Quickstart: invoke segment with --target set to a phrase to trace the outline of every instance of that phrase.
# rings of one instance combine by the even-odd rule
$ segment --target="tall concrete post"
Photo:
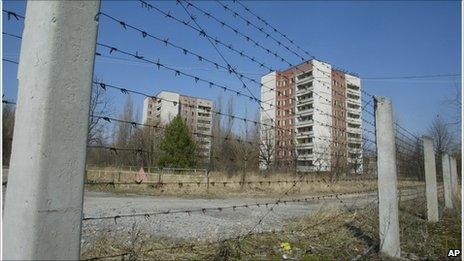
[[[426,183],[426,190],[427,212],[428,222],[438,222],[439,218],[438,209],[437,186],[436,177],[436,171],[435,158],[432,141],[431,137],[423,136],[424,156],[425,175]]]
[[[397,177],[396,152],[392,107],[391,101],[383,97],[375,97],[375,115],[376,131],[378,179],[379,201],[379,219],[380,251],[387,256],[395,258],[400,258],[401,254],[400,247],[399,229],[398,206]]]
[[[22,41],[18,74],[19,87],[12,152],[6,197],[3,227],[3,260],[78,260],[80,256],[80,239],[83,199],[83,192],[89,109],[98,23],[95,18],[99,11],[100,1],[28,1]]]
[[[451,175],[450,158],[448,154],[443,154],[442,159],[443,180],[444,186],[444,188],[445,208],[452,209],[453,207],[451,185],[452,187],[451,179]]]
[[[453,199],[458,199],[460,194],[459,184],[457,174],[457,163],[455,157],[450,157],[450,161],[451,179],[451,191]]]

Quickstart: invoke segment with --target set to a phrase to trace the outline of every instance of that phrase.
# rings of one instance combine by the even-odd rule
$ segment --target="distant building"
[[[361,83],[359,78],[339,70],[332,69],[331,65],[315,60],[311,60],[283,71],[272,72],[262,77],[261,82],[264,86],[261,90],[261,128],[260,169],[266,169],[271,166],[278,167],[292,167],[300,171],[327,171],[344,169],[344,172],[362,173],[362,122]]]
[[[189,129],[197,143],[198,152],[202,157],[204,161],[200,163],[209,163],[210,159],[211,147],[212,123],[212,101],[205,99],[182,95],[174,92],[162,91],[155,96],[157,98],[145,98],[143,108],[143,123],[158,122],[162,125],[166,125],[175,117],[179,115],[184,119]]]

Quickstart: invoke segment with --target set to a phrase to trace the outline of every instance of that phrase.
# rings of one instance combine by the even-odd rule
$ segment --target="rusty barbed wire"
[[[107,219],[116,220],[120,218],[135,217],[144,217],[148,219],[153,216],[161,215],[178,214],[182,213],[185,214],[200,213],[205,214],[206,212],[215,211],[233,210],[242,209],[253,207],[264,207],[268,208],[270,205],[274,205],[269,208],[271,212],[275,206],[280,204],[308,202],[309,200],[333,198],[339,195],[352,194],[363,194],[367,192],[376,192],[376,190],[360,190],[362,191],[351,192],[332,194],[326,194],[314,196],[310,196],[302,198],[293,198],[284,200],[280,199],[276,201],[266,202],[258,202],[247,204],[227,206],[213,207],[208,207],[192,209],[173,210],[159,211],[155,212],[133,213],[122,214],[102,216],[84,216],[82,220],[84,221],[93,220],[98,220]]]
[[[13,17],[17,20],[19,21],[20,19],[24,20],[25,18],[24,16],[19,14],[16,12],[4,9],[2,9],[2,13],[3,12],[7,14],[7,18],[9,21]]]

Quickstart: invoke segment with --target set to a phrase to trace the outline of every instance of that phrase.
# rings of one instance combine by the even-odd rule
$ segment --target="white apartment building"
[[[143,117],[142,122],[145,124],[152,122],[153,123],[159,123],[162,125],[167,125],[175,116],[180,115],[185,121],[189,129],[196,141],[199,155],[204,159],[202,163],[209,163],[211,154],[212,116],[212,101],[205,99],[183,95],[173,92],[165,91],[161,91],[153,98],[148,97],[144,99],[143,110]]]
[[[328,171],[344,169],[348,172],[360,173],[362,169],[362,127],[360,79],[355,76],[333,69],[330,64],[325,63],[315,60],[311,60],[283,71],[272,72],[262,77],[261,82],[264,86],[261,89],[262,108],[261,113],[261,152],[260,168],[264,170],[272,166],[279,168],[296,167],[297,171],[305,172],[314,171]]]

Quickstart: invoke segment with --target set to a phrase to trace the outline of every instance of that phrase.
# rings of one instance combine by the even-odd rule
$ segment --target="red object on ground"
[[[142,181],[147,181],[148,177],[143,168],[142,166],[139,171],[136,175],[135,178],[135,182],[140,183],[144,182]]]

